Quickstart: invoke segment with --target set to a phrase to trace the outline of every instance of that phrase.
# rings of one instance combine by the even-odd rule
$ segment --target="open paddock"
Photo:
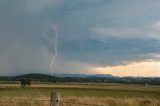
[[[149,86],[140,85],[136,85],[116,84],[107,84],[101,83],[103,84],[91,83],[80,83],[82,84],[76,83],[56,83],[58,84],[52,83],[37,83],[31,84],[31,86],[30,87],[22,88],[21,87],[19,83],[13,84],[8,84],[10,83],[4,84],[0,84],[0,98],[9,98],[8,101],[11,98],[24,98],[24,100],[18,101],[13,101],[18,103],[14,106],[21,106],[18,104],[23,104],[20,102],[24,101],[26,102],[23,106],[49,106],[50,94],[52,92],[60,92],[61,94],[61,100],[64,101],[70,101],[66,103],[61,102],[61,106],[82,106],[84,105],[76,104],[76,105],[71,103],[69,104],[69,102],[78,103],[86,104],[86,103],[94,105],[109,106],[159,106],[160,104],[160,86],[153,86],[147,85]],[[5,105],[1,105],[6,100],[0,99],[0,106],[12,106],[7,104]],[[35,99],[43,99],[48,101],[39,101],[31,102],[28,100],[32,100]],[[11,102],[8,102],[9,103],[13,102],[11,99]]]

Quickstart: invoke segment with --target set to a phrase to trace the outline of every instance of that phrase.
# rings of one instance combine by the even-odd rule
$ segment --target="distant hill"
[[[82,74],[54,74],[55,77],[79,77],[84,78],[89,76],[90,75]]]
[[[103,74],[105,75],[99,74],[92,75],[80,74],[54,74],[54,76],[49,75],[45,74],[33,73],[29,74],[26,74],[13,77],[14,80],[29,79],[33,81],[37,81],[48,82],[55,82],[60,81],[64,82],[65,80],[69,82],[70,81],[78,81],[76,82],[83,80],[84,82],[84,79],[101,78],[111,78],[114,76],[107,74]]]
[[[54,74],[54,76],[49,75],[45,74],[35,73],[29,73],[31,74],[26,74],[15,76],[0,76],[0,81],[6,80],[11,81],[16,81],[14,80],[18,81],[22,79],[29,79],[33,81],[42,81],[47,82],[47,81],[51,82],[55,81],[53,82],[57,81],[61,81],[63,82],[66,78],[67,80],[65,81],[69,81],[76,80],[76,81],[80,80],[80,81],[85,79],[100,78],[111,78],[114,76],[107,74],[103,74],[105,75],[101,74],[90,75],[82,74]]]
[[[105,75],[101,74],[90,75],[82,74],[54,74],[54,76],[49,75],[45,74],[33,73],[29,74],[27,74],[16,76],[0,76],[0,81],[19,81],[23,79],[30,79],[31,81],[46,82],[75,82],[82,83],[80,82],[85,83],[91,82],[102,83],[118,83],[131,84],[135,84],[152,85],[160,85],[160,77],[116,77],[109,74],[103,74]]]
[[[26,74],[13,77],[13,79],[18,80],[25,79],[29,79],[33,81],[44,81],[45,82],[50,81],[48,82],[56,81],[58,78],[50,75],[37,73],[33,73],[29,74]]]
[[[96,74],[92,75],[82,74],[54,74],[54,76],[59,77],[77,77],[81,78],[94,77],[98,77],[105,78],[108,77],[106,78],[110,77],[108,78],[114,77],[112,75],[108,74]]]
[[[93,77],[106,78],[111,78],[115,77],[109,74],[96,74],[94,75],[90,75]]]

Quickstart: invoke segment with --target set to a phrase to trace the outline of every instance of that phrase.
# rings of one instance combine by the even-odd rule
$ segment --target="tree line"
[[[153,78],[147,77],[56,77],[48,75],[40,74],[30,74],[28,75],[24,75],[13,77],[0,77],[0,81],[18,81],[25,82],[29,81],[44,82],[51,82],[55,83],[62,82],[70,82],[87,83],[91,82],[102,83],[116,83],[133,84],[150,85],[160,85],[160,78],[158,77]]]

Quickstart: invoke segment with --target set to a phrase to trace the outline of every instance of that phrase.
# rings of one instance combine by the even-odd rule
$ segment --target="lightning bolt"
[[[54,45],[54,49],[55,53],[51,61],[50,68],[52,72],[52,77],[54,73],[54,68],[56,56],[58,55],[57,47],[58,45],[58,33],[57,28],[54,24],[52,27],[54,29],[55,33]]]

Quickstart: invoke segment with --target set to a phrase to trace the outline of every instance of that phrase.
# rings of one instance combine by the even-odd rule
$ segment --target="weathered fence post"
[[[51,92],[51,101],[50,106],[59,106],[60,98],[60,93],[55,92]]]

